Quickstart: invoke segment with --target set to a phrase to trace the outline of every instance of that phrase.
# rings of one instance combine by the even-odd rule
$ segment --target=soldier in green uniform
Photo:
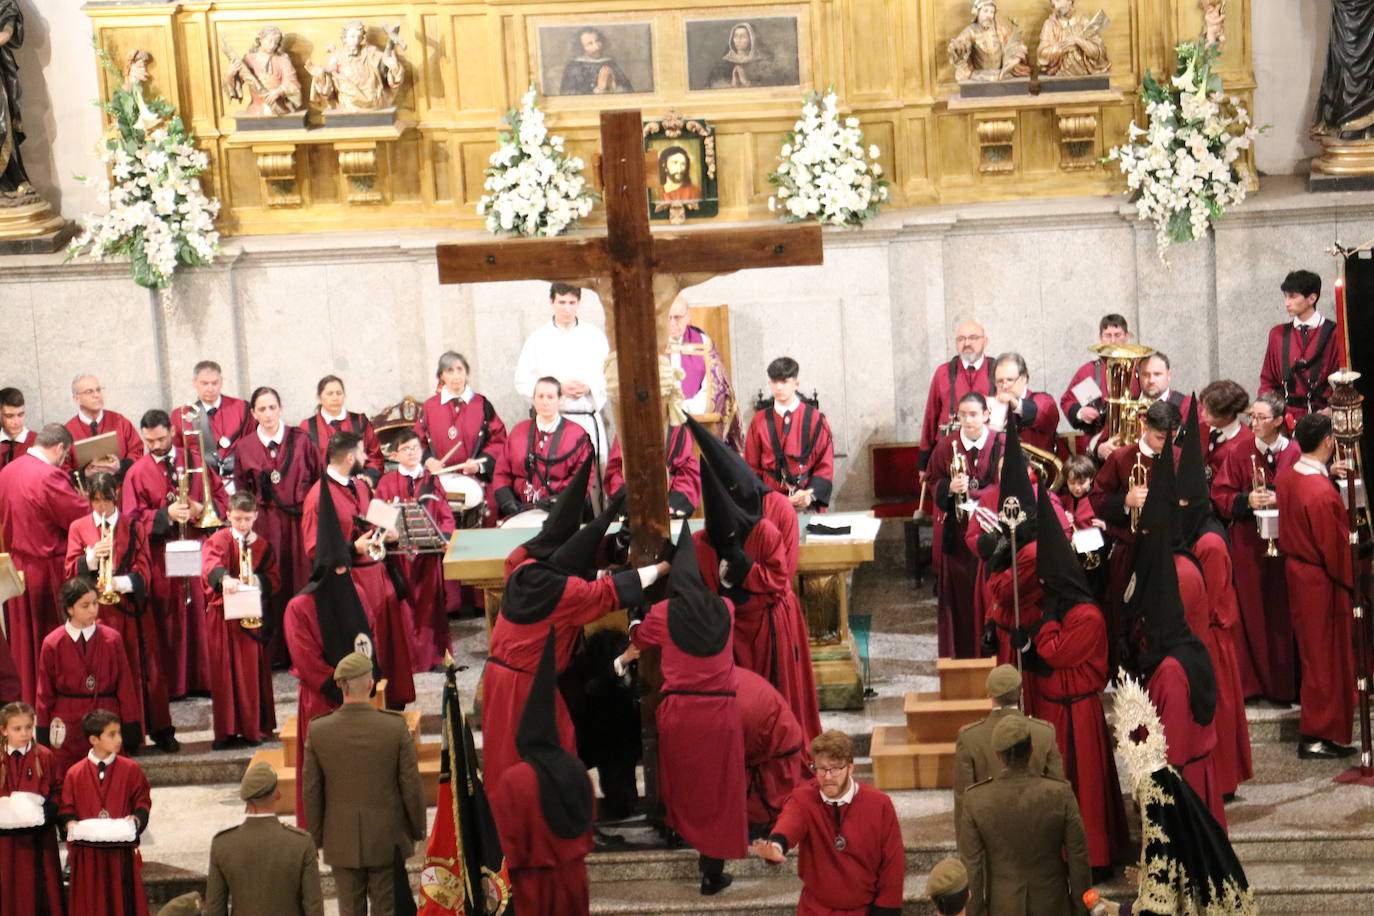
[[[1005,766],[1001,774],[973,785],[965,793],[958,839],[959,852],[968,869],[970,893],[969,916],[1079,916],[1086,912],[1081,896],[1092,884],[1084,827],[1072,788],[1066,781],[1033,773],[1029,768],[1033,747],[1030,724],[1024,716],[1007,716],[993,729],[992,746]]]
[[[926,893],[931,899],[937,913],[941,916],[964,916],[969,896],[967,871],[963,863],[958,858],[949,857],[936,864],[927,879]]]
[[[987,692],[994,702],[995,708],[984,718],[961,729],[956,740],[954,790],[956,832],[961,821],[963,794],[970,786],[1001,773],[1002,765],[992,746],[992,734],[997,724],[1011,715],[1028,719],[1032,741],[1032,752],[1028,768],[1030,773],[1064,779],[1063,764],[1053,725],[1041,719],[1024,716],[1019,709],[1022,685],[1021,674],[1014,665],[999,665],[990,672],[986,681]]]
[[[261,761],[249,767],[241,781],[239,794],[247,809],[243,824],[220,832],[212,840],[205,909],[206,916],[255,916],[323,916],[323,904],[316,846],[308,833],[283,823],[276,817],[276,803],[280,797],[276,773],[270,764]]]

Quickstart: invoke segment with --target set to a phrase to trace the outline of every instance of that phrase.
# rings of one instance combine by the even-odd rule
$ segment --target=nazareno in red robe
[[[1213,724],[1200,725],[1194,720],[1190,704],[1190,685],[1182,665],[1171,656],[1166,656],[1151,674],[1146,685],[1147,692],[1160,717],[1168,746],[1167,762],[1181,769],[1184,778],[1201,799],[1221,827],[1226,830],[1227,824],[1222,796],[1215,774],[1213,751],[1216,745],[1216,731]]]
[[[812,489],[814,498],[813,511],[824,512],[832,497],[834,473],[834,448],[830,425],[820,410],[799,399],[798,406],[791,411],[785,423],[772,404],[754,414],[745,438],[744,458],[756,475],[772,490],[788,495],[794,489]]]
[[[1045,621],[1034,638],[1036,653],[1054,670],[1048,677],[1030,673],[1026,681],[1033,683],[1039,700],[1035,714],[1053,725],[1067,776],[1074,790],[1083,819],[1091,866],[1102,867],[1130,860],[1130,838],[1113,753],[1113,745],[1101,704],[1101,693],[1108,681],[1106,625],[1099,607],[1082,602],[1070,608],[1060,620]]]
[[[736,692],[735,663],[730,644],[733,635],[719,653],[706,657],[693,656],[679,648],[670,637],[667,618],[669,611],[667,600],[655,604],[641,623],[631,629],[631,640],[639,649],[658,647],[663,678],[656,715],[659,759],[659,789],[666,812],[665,823],[702,856],[718,859],[738,859],[747,855],[748,834],[747,791],[743,734]],[[723,605],[733,615],[734,609],[726,598]],[[705,572],[706,558],[698,557]]]
[[[408,593],[407,601],[414,615],[414,642],[416,653],[412,660],[413,670],[427,671],[440,664],[451,646],[448,622],[448,605],[443,574],[443,554],[409,555],[398,547],[389,552],[387,560],[406,583]],[[445,536],[445,544],[455,528],[455,521],[443,488],[436,477],[421,467],[418,480],[407,477],[398,470],[385,474],[378,483],[377,498],[387,501],[418,501]]]
[[[1280,475],[1276,484],[1280,515],[1280,549],[1285,556],[1289,600],[1301,667],[1299,732],[1303,735],[1346,745],[1351,743],[1355,693],[1351,597],[1352,576],[1347,512],[1332,481],[1320,474],[1303,474],[1296,468]]]
[[[761,500],[762,516],[771,522],[777,528],[784,553],[784,573],[789,581],[794,581],[797,575],[800,541],[800,527],[797,512],[785,495],[769,489]]]
[[[413,677],[412,654],[413,614],[408,604],[399,598],[387,572],[385,564],[355,553],[350,573],[368,616],[376,642],[377,660],[387,681],[386,701],[389,708],[400,709],[416,699]],[[365,481],[353,477],[348,488],[330,477],[328,491],[333,499],[345,540],[351,546],[365,530],[354,518],[365,516],[372,492]],[[302,524],[304,544],[313,564],[317,537],[319,486],[308,492],[303,509]]]
[[[39,453],[31,452],[8,464],[0,474],[0,529],[15,568],[24,574],[25,592],[3,603],[9,645],[21,683],[22,700],[31,704],[35,702],[40,646],[49,632],[64,621],[59,594],[62,583],[66,545],[70,524],[90,511],[86,501],[77,494],[69,474],[49,464]]]
[[[118,632],[97,622],[84,650],[72,639],[65,625],[56,628],[45,639],[40,654],[36,711],[38,728],[44,730],[55,753],[58,767],[64,772],[89,751],[89,743],[82,731],[81,720],[89,712],[102,708],[119,716],[122,724],[131,731],[140,727],[138,694],[129,669],[126,653]],[[56,743],[54,729],[65,732],[63,742]]]
[[[273,664],[287,662],[282,627],[286,603],[307,584],[311,573],[311,563],[304,546],[301,525],[302,508],[307,494],[323,471],[323,463],[318,451],[299,428],[283,425],[284,437],[274,456],[255,433],[244,436],[235,446],[234,479],[236,491],[252,492],[258,501],[258,516],[253,529],[272,546],[282,585],[270,598],[264,624],[268,637],[268,655]],[[272,472],[278,474],[278,481],[273,483]]]
[[[1013,647],[1012,633],[1016,625],[1016,600],[1018,596],[1013,593],[1011,566],[988,577],[987,586],[990,597],[989,618],[996,626],[998,664],[1017,665],[1017,653]],[[1036,573],[1038,547],[1036,541],[1018,549],[1018,570],[1017,587],[1019,594],[1020,628],[1032,634],[1042,618],[1044,594]],[[1023,711],[1027,716],[1043,717],[1039,695],[1039,685],[1033,678],[1023,678],[1022,693]]]
[[[1256,465],[1264,474],[1268,488],[1273,489],[1276,476],[1292,467],[1302,452],[1291,440],[1278,454],[1260,452],[1252,440],[1249,448],[1231,451],[1212,479],[1211,496],[1219,517],[1229,523],[1233,580],[1239,611],[1239,625],[1232,630],[1244,695],[1261,695],[1273,701],[1288,703],[1296,699],[1296,651],[1289,605],[1284,557],[1266,557],[1267,542],[1259,536],[1254,512],[1248,504]]]
[[[222,579],[227,576],[238,579],[241,568],[240,552],[233,529],[225,527],[208,539],[203,548],[201,585],[205,590],[207,609],[206,631],[209,644],[213,734],[216,742],[236,735],[256,743],[276,730],[275,705],[269,664],[259,640],[262,628],[245,629],[239,620],[225,620]],[[274,551],[265,539],[260,538],[250,545],[255,583],[260,590],[264,614],[280,584]]]
[[[70,870],[69,908],[70,914],[100,914],[104,916],[147,916],[148,910],[142,877],[142,861],[137,840],[129,844],[68,842],[68,862]],[[122,755],[115,755],[107,766],[104,781],[99,778],[97,766],[85,757],[67,772],[63,787],[60,817],[65,820],[97,819],[104,810],[112,820],[133,815],[139,822],[139,835],[146,828],[151,807],[150,787],[147,778],[137,763]]]
[[[300,427],[316,450],[322,466],[326,463],[329,438],[336,432],[353,432],[362,436],[365,455],[363,474],[374,486],[382,474],[385,465],[379,440],[371,423],[364,414],[346,411],[344,417],[338,421],[339,426],[335,427],[323,417],[321,409],[317,408],[315,412],[301,422]]]
[[[297,723],[295,781],[295,809],[297,826],[306,830],[302,773],[305,745],[311,720],[338,707],[320,689],[333,681],[334,667],[325,661],[323,642],[318,623],[318,612],[314,593],[297,594],[288,602],[283,627],[292,662],[291,673],[298,681]],[[369,627],[374,625],[365,601],[364,606],[369,618]]]
[[[761,676],[745,668],[735,667],[736,697],[742,727],[748,791],[747,798],[748,821],[753,835],[760,827],[767,834],[794,787],[812,781],[806,766],[807,747],[802,728],[781,694]]]
[[[498,785],[488,790],[488,798],[498,830],[520,916],[585,916],[589,911],[589,882],[585,859],[594,846],[592,829],[573,839],[561,838],[550,829],[541,809],[539,781],[533,766],[521,760],[505,770]]]
[[[441,402],[441,393],[436,393],[426,400],[414,428],[425,447],[425,457],[439,459],[447,467],[473,459],[478,460],[483,467],[476,476],[485,486],[484,496],[488,510],[483,520],[483,527],[494,527],[499,520],[493,478],[500,456],[504,453],[507,437],[506,427],[488,399],[474,392],[466,404],[459,398],[452,399],[446,404]],[[450,436],[450,429],[457,435]]]
[[[499,458],[492,485],[502,518],[515,514],[512,505],[529,506],[538,501],[553,499],[566,487],[593,449],[590,438],[582,427],[560,416],[557,427],[550,433],[539,433],[535,420],[523,420],[512,429]]]
[[[63,916],[65,905],[58,849],[56,814],[60,804],[63,779],[52,750],[32,741],[27,751],[16,757],[1,738],[0,749],[5,756],[0,765],[0,798],[15,792],[25,792],[44,796],[46,821],[41,827],[18,830],[0,830],[0,874],[5,876],[3,889],[0,893],[0,916]]]
[[[669,509],[683,517],[690,515],[701,500],[701,477],[699,464],[687,426],[671,426],[669,430],[665,447],[665,457],[669,478]],[[604,493],[615,495],[625,484],[623,468],[623,458],[618,435],[612,443],[604,474]]]
[[[832,806],[823,801],[818,787],[805,784],[794,789],[775,825],[772,839],[785,841],[785,848],[799,847],[798,869],[803,885],[797,911],[800,916],[866,916],[874,906],[900,911],[903,904],[903,880],[905,873],[905,850],[895,809],[887,794],[860,782],[855,795],[843,811],[838,833]],[[844,849],[837,849],[836,835],[844,836]]]
[[[192,691],[207,692],[209,688],[207,643],[204,632],[204,596],[196,577],[172,578],[166,575],[166,543],[181,539],[179,526],[168,518],[167,509],[176,495],[176,484],[168,472],[166,461],[159,461],[150,452],[139,458],[127,472],[122,486],[121,511],[133,517],[148,538],[152,572],[149,589],[156,623],[159,627],[163,659],[162,669],[169,694],[176,699]],[[203,476],[198,470],[200,458],[197,452],[192,456],[188,492],[191,500],[204,504],[206,500],[203,479],[207,479],[215,510],[221,519],[226,518],[228,497],[219,476],[208,468]],[[186,526],[186,538],[203,542],[211,532],[189,521]],[[170,457],[174,474],[181,467],[187,453],[177,448]]]
[[[128,657],[129,667],[137,689],[141,721],[150,735],[159,736],[172,730],[168,692],[161,667],[162,653],[158,630],[154,621],[147,589],[151,576],[151,560],[145,532],[121,511],[115,523],[114,540],[115,576],[130,576],[135,592],[120,595],[119,603],[99,606],[100,620],[120,634]],[[74,522],[70,528],[64,574],[68,578],[81,575],[96,579],[96,571],[87,565],[85,549],[100,541],[100,533],[92,515],[88,514]]]
[[[978,557],[965,545],[962,521],[957,515],[956,504],[966,499],[977,502],[984,488],[995,487],[997,479],[997,465],[1003,445],[1001,435],[988,430],[982,446],[971,461],[958,432],[941,440],[935,448],[925,472],[928,487],[937,508],[934,514],[932,534],[932,562],[937,572],[937,609],[938,655],[947,658],[978,658],[980,635],[976,628],[975,592]],[[950,465],[956,450],[968,461],[971,488],[968,494],[961,496],[950,491]],[[956,527],[946,532],[948,525]]]
[[[765,519],[760,519],[744,540],[743,551],[754,561],[740,586],[749,596],[734,606],[732,639],[735,663],[764,677],[784,696],[802,728],[808,744],[821,731],[817,696],[805,618],[784,570],[785,552],[781,536],[775,527]],[[711,590],[723,595],[730,591],[720,581],[720,559],[705,529],[694,534],[694,546],[704,581]]]

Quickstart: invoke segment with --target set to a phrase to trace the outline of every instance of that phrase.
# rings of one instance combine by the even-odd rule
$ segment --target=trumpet
[[[386,547],[382,540],[386,533],[384,529],[376,528],[371,534],[367,549],[367,553],[370,559],[377,563],[386,557]]]
[[[1148,487],[1148,472],[1138,451],[1135,462],[1128,477],[1128,492],[1138,487]],[[1137,531],[1142,507],[1129,507],[1130,529],[1133,533]]]
[[[951,479],[958,476],[968,476],[970,472],[966,456],[959,450],[956,442],[949,467],[949,475]],[[961,507],[962,501],[966,501],[970,498],[966,492],[963,500],[956,502],[955,514],[961,520],[966,517],[966,513]]]
[[[101,543],[108,545],[108,553],[98,560],[96,583],[99,603],[103,605],[114,605],[120,602],[120,596],[114,585],[115,570],[114,565],[114,547],[113,526],[108,519],[102,519],[100,525]]]
[[[1269,493],[1269,488],[1265,469],[1259,464],[1258,456],[1251,454],[1250,459],[1252,470],[1252,490],[1256,492]],[[1275,540],[1271,537],[1266,537],[1266,545],[1265,556],[1271,558],[1280,556]],[[1263,519],[1256,518],[1257,529],[1263,534],[1264,528]]]
[[[251,547],[247,544],[247,537],[237,538],[239,546],[239,574],[238,578],[241,585],[251,587],[255,586],[255,577],[253,571],[253,559]],[[240,620],[240,626],[246,629],[259,629],[262,625],[261,617],[248,617]]]

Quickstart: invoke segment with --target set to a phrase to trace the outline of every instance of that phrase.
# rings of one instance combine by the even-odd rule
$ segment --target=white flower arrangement
[[[840,118],[838,99],[832,87],[823,95],[808,92],[803,99],[802,116],[783,140],[777,170],[767,176],[778,192],[768,200],[769,209],[780,213],[782,220],[789,222],[815,220],[829,225],[857,227],[877,214],[880,204],[889,201],[888,182],[881,178],[883,171],[878,161],[880,151],[876,145],[865,148],[859,121],[855,117]]]
[[[563,137],[548,134],[544,113],[536,106],[537,92],[532,84],[521,100],[521,109],[507,112],[506,121],[511,130],[500,134],[500,148],[490,156],[485,188],[492,193],[483,196],[478,205],[478,213],[486,216],[486,228],[494,234],[554,237],[578,226],[578,220],[591,214],[597,195],[586,186],[583,159],[565,154]]]
[[[219,251],[219,234],[213,225],[221,205],[204,194],[198,178],[208,167],[208,156],[193,145],[193,138],[171,104],[161,99],[145,100],[140,83],[117,87],[110,102],[101,105],[114,122],[95,153],[112,177],[80,178],[85,183],[99,188],[99,200],[110,208],[104,215],[88,214],[82,219],[83,231],[69,246],[65,260],[87,255],[100,262],[110,258],[128,258],[132,280],[143,287],[167,289],[179,264],[202,265],[210,263]],[[119,77],[103,51],[100,56],[118,84]]]
[[[1244,201],[1250,174],[1240,160],[1258,133],[1241,101],[1222,92],[1221,79],[1212,70],[1220,55],[1220,45],[1188,41],[1177,46],[1177,74],[1163,86],[1147,72],[1140,92],[1150,124],[1146,130],[1131,122],[1128,142],[1111,150],[1106,159],[1119,161],[1140,219],[1155,222],[1158,254],[1163,261],[1170,243],[1200,239],[1228,208]]]

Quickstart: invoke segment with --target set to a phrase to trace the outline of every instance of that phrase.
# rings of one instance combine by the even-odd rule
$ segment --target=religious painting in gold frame
[[[800,85],[801,59],[798,16],[790,15],[721,19],[697,19],[684,21],[685,52],[688,71],[687,83],[689,91],[730,90]]]
[[[716,217],[719,207],[715,130],[705,119],[690,119],[671,111],[665,118],[644,122],[646,166],[653,173],[649,193],[650,219],[665,219],[674,224],[681,224],[684,220]]]
[[[613,22],[588,19],[583,21],[541,24],[536,27],[537,69],[543,94],[547,96],[631,95],[653,93],[656,88],[653,22]]]

